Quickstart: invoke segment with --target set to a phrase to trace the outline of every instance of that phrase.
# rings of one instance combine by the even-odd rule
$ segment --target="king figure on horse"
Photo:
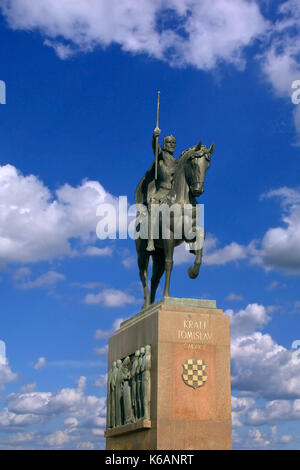
[[[197,218],[197,208],[198,204],[196,198],[204,192],[204,181],[206,172],[210,165],[211,155],[214,150],[214,143],[208,148],[200,142],[196,145],[184,151],[177,160],[174,156],[176,148],[176,139],[172,135],[165,137],[161,149],[158,143],[158,139],[161,132],[158,126],[158,113],[157,116],[157,124],[153,134],[152,145],[155,156],[155,160],[138,185],[135,195],[136,204],[144,209],[137,212],[137,228],[142,214],[148,214],[148,239],[136,236],[136,247],[140,277],[144,291],[144,308],[154,303],[156,291],[160,280],[164,272],[166,273],[165,279],[164,296],[168,298],[171,272],[173,267],[173,259],[174,247],[184,242],[189,244],[194,243],[194,247],[189,250],[196,256],[194,266],[190,267],[188,272],[190,277],[195,279],[198,275],[202,259],[203,244],[205,235],[203,227],[199,226]],[[154,207],[160,207],[167,206],[173,213],[170,219],[169,234],[167,238],[162,235],[164,222],[161,214],[156,217],[152,217]],[[151,293],[148,288],[148,266],[151,255],[153,262],[153,266],[151,282]],[[153,224],[156,225],[158,237],[153,238]],[[189,225],[189,237],[185,228]],[[177,236],[179,226],[181,235]],[[184,210],[189,207],[188,215]]]

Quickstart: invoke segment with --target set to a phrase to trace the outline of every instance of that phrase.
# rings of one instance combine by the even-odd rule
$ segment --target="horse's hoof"
[[[141,309],[141,311],[145,310],[146,308],[150,306],[150,305],[149,301],[148,303],[144,303]]]
[[[197,278],[198,274],[199,274],[199,270],[196,271],[194,268],[195,267],[190,267],[188,270],[188,274],[191,279],[193,279]]]

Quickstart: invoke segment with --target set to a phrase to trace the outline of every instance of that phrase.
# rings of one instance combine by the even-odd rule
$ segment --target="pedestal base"
[[[109,341],[109,369],[114,361],[124,358],[147,344],[151,345],[152,358],[151,369],[151,412],[147,427],[140,422],[106,431],[106,448],[110,450],[167,450],[232,449],[230,366],[230,344],[229,317],[223,315],[222,310],[217,309],[215,301],[205,300],[168,298],[156,304],[121,324],[120,328]]]

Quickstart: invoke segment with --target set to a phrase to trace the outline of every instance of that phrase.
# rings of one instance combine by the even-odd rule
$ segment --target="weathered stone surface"
[[[231,449],[231,407],[230,374],[230,348],[229,317],[223,315],[220,309],[192,305],[174,301],[172,305],[160,302],[142,313],[123,323],[119,329],[109,341],[109,369],[117,358],[124,357],[132,354],[146,344],[151,345],[151,385],[150,410],[151,428],[114,436],[107,434],[107,449],[151,449],[182,449],[186,450],[199,449]],[[207,380],[202,385],[195,388],[186,384],[182,376],[184,370],[183,364],[186,359],[202,359],[206,365]]]
[[[117,428],[111,429],[107,429],[104,434],[105,438],[110,437],[119,436],[125,434],[127,434],[138,431],[150,429],[151,427],[151,421],[149,420],[141,420],[134,423],[126,425],[121,426]]]

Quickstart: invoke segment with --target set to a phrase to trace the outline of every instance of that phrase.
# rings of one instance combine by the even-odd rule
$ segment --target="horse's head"
[[[191,192],[194,197],[200,196],[204,191],[204,183],[206,172],[210,165],[211,154],[213,153],[214,149],[214,144],[212,144],[208,150],[206,146],[203,146],[201,140],[198,145],[188,150],[188,154],[186,158],[186,163],[185,167],[186,179],[189,186]]]

